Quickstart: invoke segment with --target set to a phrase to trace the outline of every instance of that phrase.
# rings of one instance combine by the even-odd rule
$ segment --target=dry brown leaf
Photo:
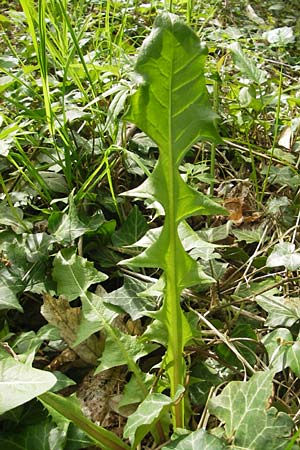
[[[229,219],[232,220],[235,225],[240,225],[243,221],[243,207],[244,203],[242,198],[234,197],[232,198],[228,198],[224,200],[224,204],[225,208],[229,211]]]
[[[229,211],[229,218],[235,225],[239,226],[243,223],[250,223],[257,222],[262,218],[262,213],[258,212],[252,212],[250,207],[247,202],[243,197],[231,197],[224,200],[224,204],[225,208]]]
[[[81,308],[79,307],[72,308],[67,300],[62,297],[55,298],[46,293],[42,296],[44,302],[41,308],[41,313],[50,324],[53,325],[59,329],[62,339],[69,345],[80,358],[83,361],[90,365],[96,365],[97,361],[103,350],[103,343],[94,335],[90,336],[87,340],[76,346],[73,345],[77,335],[77,331],[80,323]]]
[[[62,372],[72,364],[72,366],[74,366],[76,361],[81,361],[75,351],[73,350],[69,347],[67,347],[48,364],[47,369],[51,371],[55,371],[59,370]]]

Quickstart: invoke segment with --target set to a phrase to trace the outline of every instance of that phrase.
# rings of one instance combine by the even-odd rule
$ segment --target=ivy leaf
[[[298,340],[294,342],[293,337],[291,333],[288,329],[284,328],[277,328],[263,338],[262,341],[268,353],[269,359],[269,364],[270,368],[274,369],[279,372],[288,367],[295,373],[297,377],[300,377],[300,341]]]
[[[289,440],[293,422],[287,414],[277,411],[274,407],[268,408],[268,403],[269,399],[272,394],[272,381],[274,374],[274,370],[267,372],[257,372],[247,382],[237,381],[230,382],[224,389],[221,394],[209,401],[209,409],[212,414],[216,415],[218,419],[225,422],[225,433],[228,440],[233,442],[232,448],[237,449],[258,450],[256,449],[273,450],[284,450]]]
[[[144,235],[148,229],[147,223],[144,217],[137,206],[134,205],[127,218],[120,229],[115,232],[112,236],[112,242],[115,247],[120,247],[132,244],[134,243]]]
[[[233,339],[240,340],[237,338],[241,338],[241,346],[238,346],[238,350],[241,355],[252,365],[254,365],[256,361],[255,353],[257,344],[255,342],[257,339],[255,332],[251,326],[247,323],[241,322],[236,325],[230,334],[230,338]],[[232,365],[236,367],[242,367],[241,363],[235,355],[228,347],[228,346],[222,343],[216,346],[216,352],[228,365]]]
[[[296,374],[297,377],[300,377],[300,344],[299,337],[298,335],[298,340],[292,345],[290,346],[287,357],[288,361],[288,365],[292,371]]]
[[[86,294],[81,296],[82,306],[82,314],[80,323],[79,327],[77,331],[77,336],[74,345],[78,345],[82,342],[86,340],[90,336],[100,330],[105,329],[107,332],[112,322],[118,315],[115,311],[110,310],[105,304],[102,297],[91,292],[87,292]]]
[[[222,380],[207,363],[200,361],[191,368],[190,377],[191,381],[189,391],[190,396],[192,405],[205,404],[209,395],[210,391],[213,386],[217,386],[222,383]]]
[[[90,448],[92,444],[92,440],[89,438],[87,436],[83,431],[72,423],[71,423],[68,428],[67,441],[64,450],[80,450],[84,448],[89,447]]]
[[[288,270],[294,271],[300,269],[300,253],[295,252],[295,245],[287,242],[283,242],[275,245],[273,251],[269,256],[266,263],[266,267],[275,267],[284,266]]]
[[[149,286],[149,284],[128,276],[124,276],[124,283],[122,287],[109,293],[104,296],[104,302],[113,305],[119,306],[124,312],[128,313],[133,320],[143,317],[148,311],[153,311],[156,307],[156,303],[150,299],[143,296],[139,294],[146,290]]]
[[[49,420],[47,420],[42,422],[24,427],[18,427],[18,430],[14,432],[12,430],[0,432],[0,444],[1,448],[8,450],[54,450],[54,447],[50,446],[49,440],[55,431],[59,432],[58,428]],[[61,445],[55,447],[56,450],[60,450],[62,448]]]
[[[104,352],[101,357],[101,364],[96,368],[95,374],[99,373],[110,368],[128,364],[129,359],[136,362],[140,358],[148,354],[157,348],[156,345],[143,342],[138,336],[127,335],[116,328],[114,331],[114,335],[109,334],[106,339]]]
[[[144,394],[140,388],[139,381],[133,373],[130,379],[125,385],[122,393],[122,397],[118,404],[118,408],[121,413],[123,412],[123,408],[129,406],[127,405],[132,405],[141,403],[145,398]],[[143,381],[145,386],[150,389],[154,379],[153,374],[141,372],[141,377]]]
[[[177,450],[188,450],[186,449],[193,450],[225,450],[225,444],[217,437],[210,434],[202,428],[198,430],[191,433],[187,436],[176,439],[167,445],[163,446],[162,450],[176,449]]]
[[[77,336],[74,345],[78,345],[82,342],[89,338],[92,334],[97,332],[103,329],[107,329],[115,318],[117,317],[117,313],[111,310],[107,307],[103,301],[103,298],[95,294],[88,292],[81,297],[82,303],[82,315],[79,327],[77,331]]]
[[[132,444],[132,448],[136,448],[137,444],[140,443],[144,436],[150,431],[153,426],[159,419],[162,415],[180,396],[184,391],[183,386],[179,387],[173,400],[164,394],[156,393],[149,394],[136,410],[129,418],[124,429],[124,437],[129,438]]]
[[[73,195],[71,194],[68,201],[69,209],[68,213],[63,214],[62,220],[57,228],[53,234],[57,241],[63,244],[70,244],[77,238],[83,235],[89,228],[79,219],[74,201]]]
[[[221,256],[213,252],[219,246],[215,244],[208,242],[204,240],[183,220],[178,227],[178,231],[180,239],[185,250],[195,259],[200,258],[205,261],[207,261],[216,258]]]
[[[235,42],[229,46],[229,48],[233,54],[233,58],[234,62],[238,68],[242,73],[246,77],[259,85],[263,84],[267,80],[267,76],[266,72],[258,68],[256,62],[246,56],[242,50],[238,42]]]
[[[6,226],[11,227],[16,234],[20,234],[24,232],[28,232],[28,229],[33,228],[31,223],[23,220],[23,212],[21,208],[14,207],[13,209],[11,208],[2,200],[0,207],[0,224]]]
[[[76,385],[76,382],[63,373],[58,371],[55,371],[53,372],[57,380],[56,384],[51,388],[51,392],[58,392],[68,387],[69,386]]]
[[[22,312],[24,310],[19,303],[17,296],[18,293],[23,291],[25,285],[21,282],[20,277],[12,273],[5,267],[0,272],[0,310],[9,309],[14,309],[18,310]]]
[[[10,357],[0,360],[0,415],[9,410],[24,403],[49,390],[57,381],[55,376],[49,372],[36,369],[22,363]]]
[[[300,319],[300,304],[298,298],[286,297],[275,295],[279,292],[275,289],[271,289],[265,293],[255,297],[256,302],[269,314],[266,321],[266,325],[273,327],[283,326],[290,327],[296,322]]]
[[[99,283],[107,279],[107,276],[95,269],[93,264],[84,258],[77,255],[73,249],[63,249],[62,251],[58,252],[54,260],[53,278],[57,283],[57,291],[58,295],[62,295],[71,301],[83,295],[92,284]]]
[[[259,242],[261,238],[261,233],[259,229],[245,230],[240,230],[236,229],[238,230],[233,230],[232,232],[239,242],[240,241],[244,241],[248,244]]]
[[[34,331],[30,331],[28,332],[24,332],[18,335],[14,341],[14,350],[18,355],[18,360],[23,363],[32,364],[36,353],[42,343],[42,339],[36,335]]]
[[[262,38],[267,40],[268,42],[274,46],[279,47],[284,47],[288,45],[288,44],[292,44],[295,40],[295,36],[293,32],[293,28],[291,27],[284,26],[284,27],[277,28],[270,30],[267,31],[263,33]]]

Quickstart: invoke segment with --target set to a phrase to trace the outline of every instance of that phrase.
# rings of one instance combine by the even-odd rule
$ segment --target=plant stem
[[[180,306],[180,296],[177,287],[178,284],[176,274],[176,270],[166,275],[166,295],[165,299],[166,305],[166,312],[169,319],[167,323],[168,331],[168,344],[169,344],[167,352],[168,353],[167,364],[171,364],[168,370],[170,378],[171,397],[174,397],[178,386],[184,384],[184,361],[182,353],[182,343],[183,339],[182,332],[182,314]],[[174,410],[173,425],[176,427],[183,427],[184,419],[184,402],[182,400],[174,406]],[[176,251],[176,247],[170,250],[170,259]]]
[[[209,191],[210,195],[213,195],[214,188],[215,170],[216,150],[216,144],[212,142],[211,147],[210,170],[210,174],[212,178],[212,179],[210,183],[210,187]],[[218,112],[219,102],[219,93],[218,82],[214,80],[213,89],[213,108],[214,112]]]
[[[169,232],[170,237],[165,274],[166,286],[166,291],[165,304],[167,321],[168,337],[167,362],[170,367],[168,371],[170,382],[171,397],[174,398],[178,386],[184,384],[184,361],[182,353],[183,349],[183,332],[182,313],[180,305],[180,282],[178,274],[177,253],[181,247],[181,243],[178,236],[176,215],[178,200],[175,187],[176,182],[174,174],[175,161],[170,165],[169,176],[169,207],[165,219]],[[173,425],[176,427],[183,427],[184,421],[184,402],[182,400],[174,406]],[[173,150],[170,146],[169,151],[170,162],[173,158]]]

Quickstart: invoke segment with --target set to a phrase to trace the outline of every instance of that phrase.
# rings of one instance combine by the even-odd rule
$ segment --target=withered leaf
[[[90,365],[96,365],[98,359],[102,352],[104,345],[104,341],[93,335],[77,346],[72,345],[77,336],[77,331],[80,323],[81,307],[76,307],[72,308],[67,300],[62,297],[55,298],[46,293],[43,296],[43,304],[41,308],[41,313],[50,324],[53,325],[59,329],[62,339],[69,345],[80,358],[83,361]]]

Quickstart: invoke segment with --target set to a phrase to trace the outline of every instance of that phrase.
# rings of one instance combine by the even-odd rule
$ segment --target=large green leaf
[[[247,450],[256,450],[260,449],[269,450],[283,450],[287,444],[293,425],[292,419],[286,414],[278,411],[273,407],[269,408],[268,402],[272,392],[272,380],[274,375],[274,371],[258,372],[252,376],[248,382],[236,381],[230,382],[224,389],[221,394],[209,401],[209,409],[211,413],[217,416],[220,420],[225,422],[225,432],[228,440],[232,442],[232,449]]]
[[[203,194],[194,190],[186,184],[181,177],[178,168],[185,154],[198,139],[209,139],[220,142],[215,126],[216,115],[212,112],[207,95],[204,68],[207,51],[205,47],[200,45],[197,35],[175,15],[163,12],[156,20],[151,33],[142,46],[136,65],[136,71],[140,80],[139,88],[131,99],[131,106],[126,118],[147,134],[159,146],[159,158],[154,170],[148,179],[139,187],[126,194],[158,202],[162,206],[165,213],[164,225],[158,238],[150,247],[136,257],[128,261],[132,265],[148,267],[158,267],[164,270],[165,288],[165,296],[163,308],[160,317],[166,323],[168,331],[168,345],[166,359],[171,388],[171,396],[175,395],[178,385],[184,384],[185,363],[182,357],[184,345],[191,336],[191,331],[180,307],[180,295],[182,288],[199,283],[204,272],[198,271],[197,263],[185,251],[181,243],[177,229],[180,222],[191,215],[200,214],[225,214],[225,210]],[[182,426],[183,406],[176,405],[177,426]]]
[[[22,363],[10,357],[0,360],[0,415],[7,411],[30,400],[39,395],[49,390],[57,381],[55,376],[49,372],[36,369]]]
[[[205,47],[201,47],[197,36],[178,17],[166,13],[157,18],[153,31],[142,47],[135,69],[141,77],[141,85],[131,100],[131,107],[127,117],[150,136],[159,146],[160,156],[154,171],[143,185],[126,194],[146,198],[153,198],[161,203],[166,215],[166,220],[160,236],[147,253],[146,258],[140,256],[136,259],[136,264],[159,267],[166,269],[169,261],[168,249],[178,237],[176,224],[184,218],[194,214],[223,214],[225,210],[202,194],[195,191],[184,183],[177,169],[186,152],[197,139],[206,138],[219,140],[214,125],[215,116],[211,110],[206,90],[204,67],[207,51]],[[191,263],[181,248],[181,244],[177,242],[178,256],[181,260],[181,279],[185,280],[186,269]],[[188,272],[193,268],[188,267]]]

